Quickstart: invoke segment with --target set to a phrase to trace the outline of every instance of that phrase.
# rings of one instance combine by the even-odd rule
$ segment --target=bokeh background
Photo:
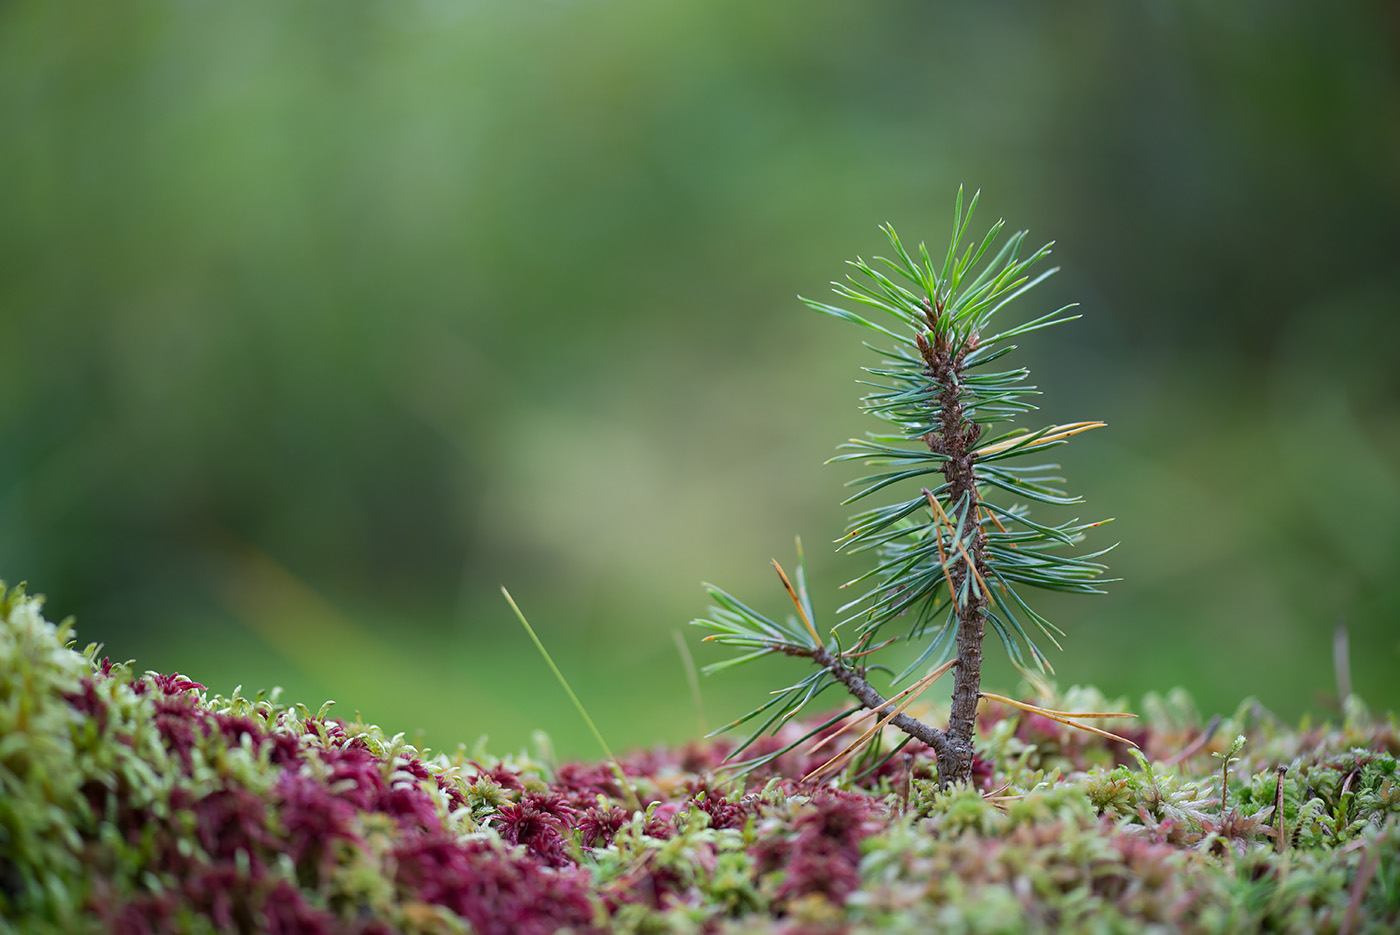
[[[1026,317],[1078,299],[1085,318],[1022,344],[1052,421],[1104,418],[1110,426],[1059,450],[1085,518],[1116,517],[1098,542],[1118,542],[1111,595],[1043,602],[1068,635],[1057,678],[1130,697],[1186,685],[1207,714],[1252,695],[1287,719],[1336,710],[1332,629],[1349,628],[1354,688],[1374,707],[1400,707],[1400,8],[1385,2],[1035,0],[965,4],[886,0],[420,0],[385,2],[67,4],[13,0],[0,5],[0,576],[48,595],[50,617],[78,616],[80,637],[144,668],[181,671],[220,691],[274,686],[445,747],[486,735],[504,752],[543,728],[565,754],[595,755],[592,741],[498,592],[509,586],[614,747],[685,740],[806,672],[792,659],[705,680],[696,710],[676,634],[701,665],[722,657],[685,623],[705,610],[702,578],[780,613],[786,602],[767,564],[804,538],[817,603],[830,611],[859,562],[832,554],[849,466],[822,466],[836,443],[869,427],[857,407],[861,334],[803,309],[795,294],[820,296],[848,257],[880,252],[879,221],[941,249],[957,184],[984,190],[978,229],[1001,216],[1055,246],[1062,271],[1015,311]],[[1016,675],[998,661],[990,685],[1014,690]]]

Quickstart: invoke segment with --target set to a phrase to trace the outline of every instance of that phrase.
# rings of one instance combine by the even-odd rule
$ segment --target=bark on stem
[[[945,456],[943,471],[947,484],[942,500],[951,507],[948,518],[964,527],[961,539],[953,544],[953,551],[965,558],[960,563],[951,553],[949,574],[955,595],[967,595],[957,602],[956,665],[949,723],[944,744],[946,751],[938,750],[939,785],[971,782],[976,711],[979,698],[986,605],[985,581],[986,577],[985,537],[981,528],[973,452],[983,429],[965,413],[965,391],[961,381],[964,356],[978,345],[975,332],[958,346],[951,331],[941,327],[942,306],[927,305],[927,317],[934,333],[932,343],[920,335],[915,338],[931,379],[939,388],[940,425],[924,438],[930,449]]]
[[[847,687],[848,691],[868,709],[879,712],[882,717],[888,715],[891,707],[873,686],[866,680],[861,672],[847,666],[837,657],[819,646],[811,656],[812,660],[825,668]],[[901,712],[893,717],[890,722],[900,730],[932,748],[940,766],[949,747],[946,733]]]

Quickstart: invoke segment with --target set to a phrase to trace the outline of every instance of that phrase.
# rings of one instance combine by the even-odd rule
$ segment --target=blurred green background
[[[824,0],[574,0],[72,4],[10,0],[0,6],[0,575],[49,595],[49,616],[77,615],[80,636],[143,668],[178,669],[217,690],[274,686],[446,746],[490,734],[492,750],[513,749],[542,727],[566,754],[597,752],[497,590],[509,586],[615,747],[683,740],[700,730],[674,634],[705,664],[722,657],[684,623],[705,610],[704,578],[778,613],[786,603],[767,563],[804,537],[817,604],[830,610],[860,562],[831,554],[848,467],[821,465],[836,443],[869,427],[857,408],[860,333],[802,309],[794,294],[821,296],[848,256],[880,252],[879,221],[941,248],[957,184],[985,190],[979,228],[1000,217],[1056,244],[1061,272],[1015,312],[1026,317],[1078,299],[1086,317],[1023,345],[1051,421],[1103,418],[1110,426],[1059,450],[1085,518],[1114,516],[1111,595],[1043,602],[1068,635],[1057,678],[1131,696],[1184,684],[1209,714],[1252,694],[1285,718],[1336,708],[1330,634],[1346,622],[1356,690],[1375,707],[1400,707],[1400,232],[1400,13],[1388,2],[828,2]],[[781,660],[701,683],[711,727],[806,671]],[[998,660],[988,683],[1013,690],[1016,676]]]

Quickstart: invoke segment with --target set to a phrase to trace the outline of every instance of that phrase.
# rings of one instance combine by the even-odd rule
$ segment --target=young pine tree
[[[705,639],[745,650],[740,656],[706,667],[713,671],[774,653],[808,658],[817,669],[729,727],[759,720],[759,727],[734,751],[736,757],[768,729],[775,730],[827,688],[842,684],[858,703],[792,745],[738,765],[752,769],[863,707],[935,751],[940,785],[970,782],[984,637],[994,631],[1019,670],[1051,669],[1032,633],[1055,643],[1056,628],[1028,605],[1021,592],[1025,586],[1092,594],[1106,567],[1094,561],[1102,552],[1078,556],[1068,553],[1096,523],[1043,525],[1031,520],[1025,500],[1064,505],[1081,502],[1060,489],[1055,464],[1013,465],[1104,423],[1082,422],[1027,431],[1006,426],[1035,407],[1025,400],[1037,391],[1024,383],[1028,370],[990,366],[1015,349],[1013,339],[1074,318],[1060,309],[998,332],[989,327],[1000,312],[1055,271],[1030,272],[1050,251],[1049,244],[1020,259],[1025,232],[1016,233],[986,259],[1003,228],[999,220],[979,243],[964,240],[978,197],[964,210],[959,190],[950,242],[938,265],[922,243],[915,259],[890,226],[883,227],[895,257],[851,261],[856,274],[832,286],[838,297],[873,309],[862,316],[844,308],[804,299],[811,308],[880,335],[882,362],[871,368],[864,409],[894,429],[849,442],[836,460],[860,460],[883,468],[851,483],[862,487],[847,504],[900,490],[898,501],[857,512],[840,542],[844,551],[872,555],[871,570],[848,584],[865,590],[837,612],[845,615],[826,640],[819,637],[799,558],[795,584],[774,564],[799,616],[779,623],[709,585],[715,604],[710,618],[694,622],[715,632]],[[877,641],[895,625],[923,649],[895,683],[924,666],[937,666],[901,694],[885,699],[869,681],[871,654],[900,637]],[[950,667],[954,673],[950,720],[938,729],[904,713],[904,708]]]

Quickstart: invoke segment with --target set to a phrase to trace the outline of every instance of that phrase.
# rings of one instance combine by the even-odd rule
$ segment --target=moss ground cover
[[[1372,717],[1353,699],[1341,724],[1281,725],[1253,702],[1206,725],[1183,694],[1146,698],[1142,724],[1116,727],[1144,752],[1008,707],[982,706],[974,785],[939,791],[929,751],[910,744],[893,758],[866,757],[817,787],[800,780],[831,753],[803,744],[738,780],[720,768],[731,745],[708,742],[625,755],[620,765],[645,809],[635,812],[609,764],[554,762],[547,748],[510,755],[420,750],[370,724],[260,695],[219,695],[178,674],[144,673],[74,648],[71,627],[45,621],[39,600],[10,589],[0,607],[0,932],[490,933],[581,932],[1392,932],[1400,925],[1400,738],[1394,717]],[[1055,700],[1067,708],[1116,704],[1078,688]],[[795,724],[760,742],[778,749],[813,725]]]

